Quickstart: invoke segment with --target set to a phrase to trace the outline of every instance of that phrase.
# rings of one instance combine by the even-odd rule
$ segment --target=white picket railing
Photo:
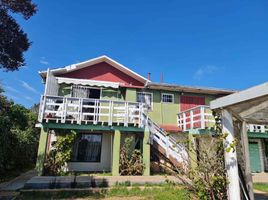
[[[203,106],[198,106],[179,113],[178,116],[178,125],[181,129],[185,131],[191,129],[203,129],[214,126],[215,120],[211,110],[209,106],[201,105]],[[252,124],[248,124],[248,131],[251,132],[265,133],[268,132],[268,126]]]
[[[149,116],[144,115],[144,119],[146,119],[147,125],[151,134],[151,138],[150,136],[151,143],[155,142],[159,145],[165,150],[167,158],[169,158],[171,155],[175,160],[176,158],[177,163],[180,163],[185,171],[187,169],[188,157],[187,149],[185,147],[182,143],[177,143],[180,141],[176,141],[176,139],[172,137],[173,136],[168,134],[154,122],[148,117]]]
[[[105,100],[99,99],[79,98],[56,96],[50,96],[46,95],[41,97],[40,103],[39,118],[39,122],[46,122],[67,123],[86,124],[90,123],[95,124],[107,122],[109,126],[114,124],[112,123],[122,124],[125,126],[129,126],[129,124],[133,124],[134,126],[143,127],[142,119],[143,107],[142,103],[133,102],[117,101]]]
[[[268,127],[264,125],[250,124],[249,125],[248,129],[250,133],[251,132],[264,133],[267,133],[268,131]]]
[[[203,106],[197,106],[191,109],[189,109],[179,113],[178,116],[178,125],[181,129],[185,131],[191,129],[204,129],[210,124],[216,123],[209,106]]]

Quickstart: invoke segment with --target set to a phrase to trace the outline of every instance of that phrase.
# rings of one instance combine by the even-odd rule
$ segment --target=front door
[[[261,172],[261,164],[260,155],[259,146],[258,142],[249,142],[249,147],[250,159],[251,171],[254,172]]]

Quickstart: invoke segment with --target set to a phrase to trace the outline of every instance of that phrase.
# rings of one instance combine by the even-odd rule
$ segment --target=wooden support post
[[[113,143],[113,150],[112,155],[113,153],[112,160],[112,174],[113,176],[117,176],[121,175],[119,173],[120,154],[120,146],[121,136],[121,132],[119,130],[115,130],[114,132]]]
[[[149,141],[150,137],[150,132],[148,127],[146,127],[144,132],[143,143],[143,161],[145,168],[143,174],[145,176],[149,176],[150,174],[150,145]]]
[[[186,122],[186,115],[187,114],[183,113],[183,129],[185,132],[187,128],[185,127],[187,127]]]
[[[47,145],[48,133],[48,129],[46,129],[42,126],[41,128],[40,135],[38,151],[37,159],[36,164],[36,169],[39,176],[41,176],[43,174],[43,170],[46,154]]]
[[[205,129],[205,111],[203,106],[201,106],[200,109],[201,123],[201,129]]]
[[[242,122],[241,130],[241,134],[242,146],[244,154],[245,162],[245,175],[247,188],[249,192],[250,198],[252,200],[254,200],[253,186],[253,182],[252,177],[250,165],[249,147],[247,131],[247,126],[245,121]]]
[[[194,169],[197,167],[197,160],[196,147],[197,149],[196,144],[196,140],[192,133],[189,133],[188,137],[189,143],[189,156],[191,168]]]
[[[224,134],[228,134],[224,142],[225,154],[225,163],[227,174],[227,179],[228,183],[229,183],[227,187],[228,199],[231,200],[240,200],[240,193],[239,178],[238,169],[237,156],[236,147],[233,152],[233,150],[229,152],[226,151],[226,148],[228,148],[230,144],[234,141],[234,130],[233,123],[232,114],[225,109],[223,109],[222,112],[222,120],[223,132]]]

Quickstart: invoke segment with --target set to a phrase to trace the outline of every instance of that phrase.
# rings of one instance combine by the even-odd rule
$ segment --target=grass
[[[174,186],[166,185],[159,187],[160,186],[148,187],[149,186],[141,187],[136,186],[130,188],[123,186],[118,186],[114,187],[109,190],[101,190],[97,192],[83,191],[79,191],[71,192],[73,191],[66,192],[68,191],[60,192],[28,192],[20,195],[17,199],[20,200],[32,200],[55,199],[111,199],[126,199],[126,200],[131,198],[138,199],[161,200],[172,200],[176,199],[191,200],[190,195],[187,189],[181,186]]]
[[[268,184],[264,183],[254,183],[253,185],[254,189],[265,192],[268,192]]]

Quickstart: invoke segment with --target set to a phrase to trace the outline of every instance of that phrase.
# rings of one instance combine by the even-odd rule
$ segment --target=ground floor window
[[[80,133],[74,145],[72,161],[77,162],[100,162],[101,157],[101,153],[102,135],[100,134],[94,134],[82,133],[81,135]]]

